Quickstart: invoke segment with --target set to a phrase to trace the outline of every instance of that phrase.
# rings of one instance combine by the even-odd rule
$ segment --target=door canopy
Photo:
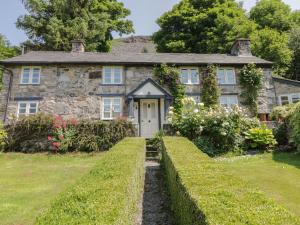
[[[129,98],[144,98],[142,99],[149,98],[147,99],[156,98],[161,98],[172,99],[172,97],[170,93],[162,87],[156,82],[153,79],[149,78],[144,81],[137,87],[126,96]]]

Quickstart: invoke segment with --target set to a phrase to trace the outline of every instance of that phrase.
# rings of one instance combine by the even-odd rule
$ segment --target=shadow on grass
[[[274,161],[291,165],[296,167],[300,169],[300,154],[299,152],[285,153],[279,152],[275,152],[272,157]]]

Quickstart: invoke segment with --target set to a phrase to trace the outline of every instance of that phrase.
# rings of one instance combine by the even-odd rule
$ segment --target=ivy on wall
[[[177,67],[173,66],[167,66],[166,64],[162,64],[154,67],[154,76],[157,81],[158,81],[160,85],[167,86],[171,93],[174,99],[173,100],[174,113],[181,113],[182,105],[182,100],[185,96],[185,89],[183,84],[181,84],[180,79],[180,71]]]
[[[263,77],[263,71],[261,68],[257,68],[255,64],[247,64],[249,65],[245,65],[241,71],[240,76],[240,85],[242,86],[243,90],[241,96],[245,98],[244,102],[248,107],[250,111],[253,115],[257,115],[258,111],[258,101],[259,91],[260,91],[262,87]]]
[[[205,106],[207,107],[211,107],[215,106],[219,104],[220,90],[219,88],[216,74],[217,68],[215,65],[209,65],[207,68],[203,69],[202,74],[203,72],[202,79],[202,86],[203,84],[201,99]]]

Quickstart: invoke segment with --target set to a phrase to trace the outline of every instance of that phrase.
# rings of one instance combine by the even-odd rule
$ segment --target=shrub
[[[25,117],[12,122],[9,126],[6,126],[7,138],[7,146],[5,150],[8,151],[25,152],[23,153],[35,152],[48,151],[50,146],[47,137],[52,130],[52,126],[53,116],[39,113],[33,116]]]
[[[280,145],[288,145],[289,143],[288,132],[289,134],[288,128],[286,123],[279,123],[277,127],[273,129],[274,136],[279,146]]]
[[[205,106],[210,107],[217,105],[218,105],[219,101],[220,93],[220,89],[218,84],[217,75],[217,70],[216,66],[212,65],[210,65],[205,69],[203,70],[202,81],[203,88],[202,89],[201,99]]]
[[[245,132],[245,137],[249,144],[250,149],[267,150],[273,148],[277,143],[274,137],[272,130],[267,128],[266,125],[265,125],[260,126],[262,127],[252,128],[247,132]]]
[[[163,160],[166,176],[167,185],[169,189],[171,202],[177,224],[182,225],[223,224],[300,224],[299,219],[267,197],[263,193],[244,181],[228,172],[224,166],[216,163],[205,154],[199,151],[196,146],[185,138],[179,137],[163,137],[164,148],[163,153]]]
[[[290,105],[278,106],[274,107],[270,115],[271,119],[276,120],[274,121],[282,122],[286,120],[292,112],[293,110],[294,105],[292,104],[288,104]]]
[[[5,130],[4,129],[3,125],[0,123],[0,151],[3,151],[6,144],[7,134]]]
[[[294,106],[293,111],[293,112],[290,117],[289,121],[289,125],[291,129],[291,142],[293,142],[297,148],[298,151],[300,151],[300,102],[299,102]]]
[[[49,210],[37,218],[36,224],[42,224],[55,225],[62,224],[66,225],[81,224],[112,224],[110,225],[134,224],[135,217],[139,200],[141,196],[144,184],[144,176],[145,170],[144,166],[145,154],[145,140],[141,138],[126,138],[113,147],[99,162],[91,171],[59,196],[54,202]]]
[[[182,101],[184,106],[181,114],[175,114],[171,108],[169,120],[176,131],[177,130],[183,136],[188,138],[193,141],[205,152],[212,156],[228,152],[229,151],[236,151],[240,152],[243,147],[244,141],[244,132],[249,130],[251,128],[259,126],[259,123],[257,119],[252,119],[245,115],[244,111],[240,107],[235,107],[232,109],[221,107],[209,108],[205,108],[202,103],[196,104],[192,98],[186,98]]]

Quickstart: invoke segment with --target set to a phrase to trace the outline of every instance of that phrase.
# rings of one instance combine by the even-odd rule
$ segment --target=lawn
[[[244,156],[228,158],[218,158],[214,160],[217,162],[226,165],[230,172],[260,188],[260,190],[264,192],[287,209],[300,217],[300,154],[286,153],[266,153],[266,154],[251,156]]]
[[[49,207],[52,200],[56,197],[58,193],[65,189],[83,175],[87,173],[103,155],[105,153],[93,154],[95,155],[81,154],[51,155],[43,154],[33,154],[35,155],[25,154],[10,153],[8,154],[0,154],[0,217],[1,225],[24,224],[28,225],[33,223],[37,215]]]

